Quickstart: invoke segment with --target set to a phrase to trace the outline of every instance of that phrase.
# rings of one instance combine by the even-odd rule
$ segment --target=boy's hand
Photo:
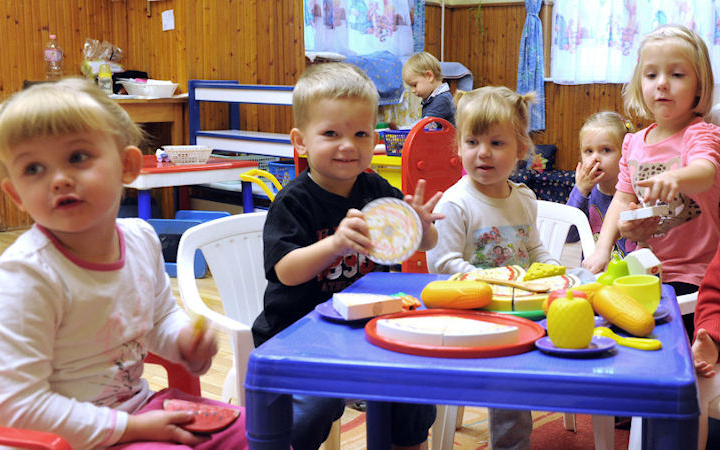
[[[588,197],[594,186],[605,177],[605,172],[598,172],[600,164],[599,161],[593,161],[592,164],[584,165],[581,161],[577,164],[575,176],[576,186],[580,192],[584,197]]]
[[[705,329],[701,328],[697,332],[695,340],[692,345],[692,349],[695,365],[696,372],[701,376],[709,378],[714,376],[715,372],[713,368],[718,359],[718,345],[714,342]]]
[[[424,233],[432,225],[435,220],[439,220],[444,218],[444,215],[437,213],[433,213],[434,208],[442,196],[442,192],[439,191],[430,199],[427,202],[423,203],[425,194],[426,182],[424,179],[420,179],[417,184],[414,195],[406,195],[404,198],[405,202],[411,205],[420,218]]]
[[[654,205],[657,200],[667,203],[671,203],[680,192],[678,180],[674,171],[666,171],[653,176],[645,180],[637,181],[637,187],[646,188],[644,197],[642,199],[645,204]]]
[[[634,220],[618,220],[618,230],[621,236],[629,240],[640,242],[645,242],[655,234],[658,225],[661,219],[660,217],[647,217],[649,218]],[[638,209],[640,206],[634,202],[630,202],[627,209],[630,210]]]
[[[211,367],[213,356],[217,353],[218,349],[216,341],[215,333],[210,327],[204,327],[198,330],[194,324],[190,324],[180,330],[178,337],[178,344],[181,356],[187,362],[191,372],[198,374],[203,374]]]
[[[188,411],[176,411],[154,410],[136,415],[129,415],[127,426],[118,443],[137,441],[154,441],[178,443],[191,446],[197,445],[210,439],[210,437],[197,435],[181,428],[180,425],[191,421],[193,417],[192,413]]]
[[[334,234],[330,237],[333,241],[336,256],[345,256],[357,252],[367,256],[372,247],[369,235],[369,228],[362,212],[353,208],[348,210],[346,216],[340,223]]]

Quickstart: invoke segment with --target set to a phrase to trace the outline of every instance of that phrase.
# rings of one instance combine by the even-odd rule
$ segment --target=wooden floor
[[[219,351],[209,372],[201,378],[202,396],[213,399],[220,399],[224,380],[232,364],[232,355],[229,340],[224,334],[218,332]],[[462,429],[456,431],[455,449],[474,449],[487,440],[486,408],[466,408]],[[364,426],[357,426],[353,427],[353,423],[361,419],[358,412],[348,408],[342,420],[343,426],[341,449],[364,449]],[[212,309],[222,313],[222,307],[217,290],[211,277],[197,280],[201,296]],[[153,390],[157,390],[167,386],[167,381],[163,369],[158,366],[147,364],[144,375]],[[580,259],[579,245],[568,245],[565,250],[561,259],[564,264],[569,267],[578,267]],[[0,232],[0,253],[6,249],[24,230],[16,231]],[[180,304],[176,278],[171,278],[174,294]],[[346,428],[353,431],[346,432]]]

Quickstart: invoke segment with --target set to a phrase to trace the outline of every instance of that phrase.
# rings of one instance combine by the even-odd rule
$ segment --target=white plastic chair
[[[552,257],[559,261],[571,226],[576,226],[579,235],[581,247],[584,255],[590,255],[594,251],[595,243],[587,217],[577,208],[563,204],[546,201],[537,200],[537,226],[541,241]],[[463,406],[447,405],[439,405],[437,419],[433,427],[433,450],[437,449],[448,450],[452,449],[455,430],[461,426],[463,410]],[[614,444],[614,416],[606,416],[592,415],[595,449],[612,449]],[[564,413],[563,422],[566,429],[576,431],[575,415],[571,413]]]
[[[177,277],[180,294],[186,309],[196,314],[204,316],[230,337],[233,354],[233,365],[224,382],[221,399],[226,402],[235,399],[238,405],[245,405],[244,382],[249,355],[254,348],[251,330],[252,324],[263,308],[263,296],[267,283],[264,272],[262,235],[267,211],[235,215],[206,222],[191,228],[183,233],[178,247],[177,262]],[[225,314],[213,311],[201,300],[194,273],[194,257],[197,249],[202,251],[219,293]],[[325,449],[340,449],[340,421],[336,421],[325,445]]]

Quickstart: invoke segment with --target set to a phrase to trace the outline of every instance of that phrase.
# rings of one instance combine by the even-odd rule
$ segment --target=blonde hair
[[[55,82],[38,84],[16,93],[0,106],[0,160],[6,158],[13,147],[39,137],[57,136],[72,133],[81,133],[99,131],[107,133],[113,137],[120,150],[130,145],[139,146],[144,136],[142,130],[133,122],[121,106],[91,82],[78,78],[68,78]]]
[[[413,74],[418,75],[424,75],[426,71],[430,71],[436,80],[442,80],[442,73],[439,61],[431,54],[427,52],[420,52],[412,55],[403,66],[402,71],[403,80],[409,77],[408,76]]]
[[[468,92],[456,91],[455,98],[456,108],[457,140],[460,141],[463,135],[479,135],[485,133],[491,125],[502,123],[511,123],[516,135],[519,144],[526,149],[527,155],[531,154],[534,146],[528,131],[530,122],[529,109],[529,104],[535,100],[535,92],[519,94],[503,86],[486,86]]]
[[[310,66],[302,75],[297,82],[293,91],[293,114],[295,126],[301,128],[307,124],[310,119],[310,108],[319,101],[324,99],[353,98],[359,99],[373,104],[376,115],[379,95],[375,86],[368,76],[360,69],[350,64],[344,63],[323,63]]]
[[[712,69],[706,44],[697,33],[681,25],[666,25],[659,27],[642,39],[638,52],[638,60],[629,83],[622,87],[622,95],[627,113],[643,119],[654,120],[654,116],[645,103],[642,94],[642,69],[641,65],[643,49],[649,44],[673,39],[685,53],[687,57],[691,62],[697,78],[700,92],[693,110],[697,116],[706,116],[709,112],[712,105],[712,99],[714,84]]]
[[[583,136],[588,132],[593,131],[602,131],[610,135],[619,149],[622,145],[625,134],[635,131],[632,123],[626,120],[619,114],[613,111],[602,111],[592,114],[585,122],[579,132],[579,136],[580,144],[582,145]]]

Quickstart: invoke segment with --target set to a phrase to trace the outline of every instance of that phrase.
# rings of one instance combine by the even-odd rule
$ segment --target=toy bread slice
[[[377,334],[387,338],[423,345],[438,346],[471,347],[478,347],[495,346],[512,344],[518,341],[519,332],[517,327],[484,321],[446,315],[438,315],[436,316],[404,317],[378,320],[376,326]]]
[[[376,294],[354,293],[335,293],[333,296],[333,308],[346,320],[355,320],[373,317],[380,315],[401,312],[403,311],[403,302],[402,298]]]
[[[522,281],[527,281],[536,279],[565,274],[565,267],[557,265],[541,263],[536,263],[531,264],[524,276]]]

